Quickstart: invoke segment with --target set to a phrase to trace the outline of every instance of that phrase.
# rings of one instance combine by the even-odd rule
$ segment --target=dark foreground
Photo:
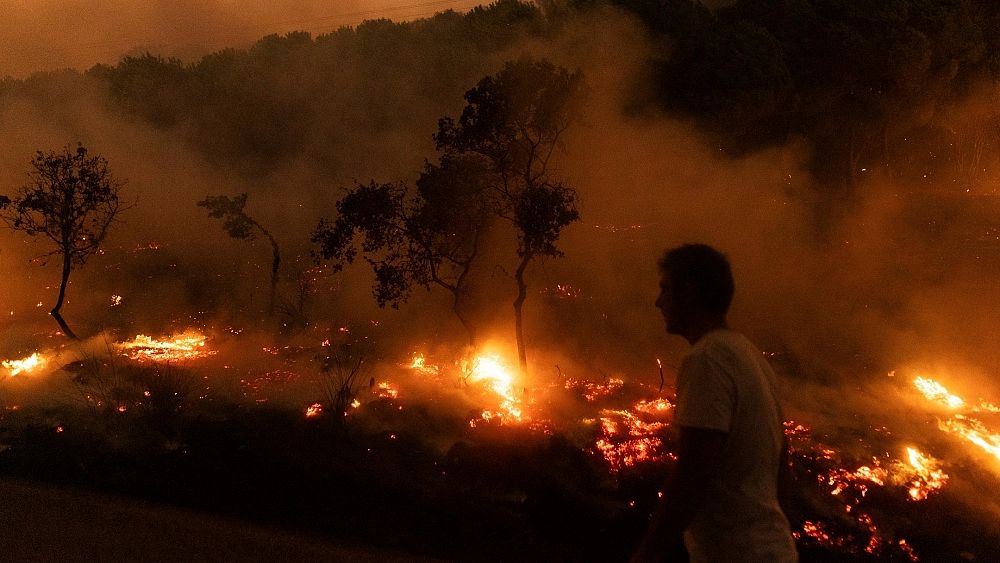
[[[246,522],[134,499],[21,481],[0,483],[0,529],[0,551],[6,561],[32,562],[159,561],[265,562],[278,561],[378,562],[428,561],[432,559],[375,548],[349,547]]]

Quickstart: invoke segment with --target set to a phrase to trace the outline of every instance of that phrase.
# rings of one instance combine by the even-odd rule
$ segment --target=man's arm
[[[787,517],[792,506],[793,506],[794,492],[796,489],[796,479],[792,467],[790,455],[790,448],[788,443],[787,436],[783,436],[782,446],[782,450],[779,462],[779,467],[777,485],[777,494],[780,507]]]
[[[673,560],[683,547],[682,533],[691,523],[705,498],[709,481],[720,474],[727,433],[719,430],[680,426],[680,440],[677,465],[665,485],[665,491],[656,508],[652,521],[638,550],[632,558],[633,563],[652,561]]]

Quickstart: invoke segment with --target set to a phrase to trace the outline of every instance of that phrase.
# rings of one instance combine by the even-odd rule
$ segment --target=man
[[[772,563],[797,562],[797,553],[788,522],[779,505],[777,492],[779,468],[783,464],[785,445],[780,410],[774,393],[774,374],[761,352],[743,336],[727,327],[726,317],[733,295],[733,279],[727,258],[707,245],[685,245],[668,251],[660,263],[660,293],[656,303],[665,318],[667,332],[684,337],[692,346],[678,373],[675,424],[679,429],[678,460],[646,535],[632,561],[682,560],[685,546],[692,562],[730,563],[737,562]]]

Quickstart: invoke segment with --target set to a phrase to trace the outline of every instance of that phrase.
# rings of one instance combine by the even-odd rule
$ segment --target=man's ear
[[[687,280],[677,286],[675,290],[675,297],[680,303],[689,304],[694,302],[697,291],[693,282]]]

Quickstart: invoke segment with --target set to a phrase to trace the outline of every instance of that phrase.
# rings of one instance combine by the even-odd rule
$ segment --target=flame
[[[949,477],[942,469],[939,461],[931,456],[924,454],[912,447],[906,447],[907,459],[913,475],[908,482],[908,492],[911,500],[916,501],[924,500],[933,493],[943,488]]]
[[[950,419],[940,424],[941,429],[950,432],[957,434],[973,444],[981,448],[1000,462],[1000,434],[992,433],[985,427],[981,421],[960,414],[956,414]]]
[[[949,393],[945,387],[936,381],[919,376],[914,379],[913,383],[917,388],[929,401],[936,402],[952,409],[958,409],[965,405],[965,402],[959,397]]]
[[[5,360],[0,365],[10,371],[9,376],[16,376],[22,373],[30,373],[44,366],[46,363],[45,359],[36,352],[25,358],[18,360]]]
[[[199,359],[215,354],[216,351],[205,350],[206,336],[194,330],[189,330],[162,340],[158,340],[146,335],[138,334],[132,342],[124,342],[116,345],[131,359],[142,362],[146,361],[163,362]]]
[[[323,408],[322,404],[317,402],[310,405],[306,408],[305,413],[306,417],[310,418],[318,416],[323,412]]]
[[[376,394],[379,398],[383,398],[394,399],[398,398],[399,390],[390,383],[388,382],[380,382],[377,387]]]
[[[939,428],[943,431],[955,434],[977,446],[1000,462],[1000,434],[990,431],[981,420],[959,413],[955,413],[947,420],[939,422]],[[918,377],[914,380],[914,384],[928,400],[946,405],[953,409],[957,409],[967,404],[963,399],[951,394],[940,384],[933,380]],[[981,401],[980,406],[969,409],[973,412],[985,411],[992,414],[996,407],[985,401]]]
[[[421,374],[426,375],[437,375],[440,371],[438,366],[434,365],[430,365],[426,363],[426,359],[424,355],[420,353],[416,353],[408,367]]]
[[[500,397],[500,417],[504,420],[510,419],[519,422],[523,420],[523,414],[519,399],[515,395],[514,377],[499,357],[492,354],[479,354],[468,367],[468,376],[467,380],[471,383],[483,383]],[[495,413],[490,413],[492,417],[499,416]],[[484,420],[491,420],[486,418],[484,413]]]

